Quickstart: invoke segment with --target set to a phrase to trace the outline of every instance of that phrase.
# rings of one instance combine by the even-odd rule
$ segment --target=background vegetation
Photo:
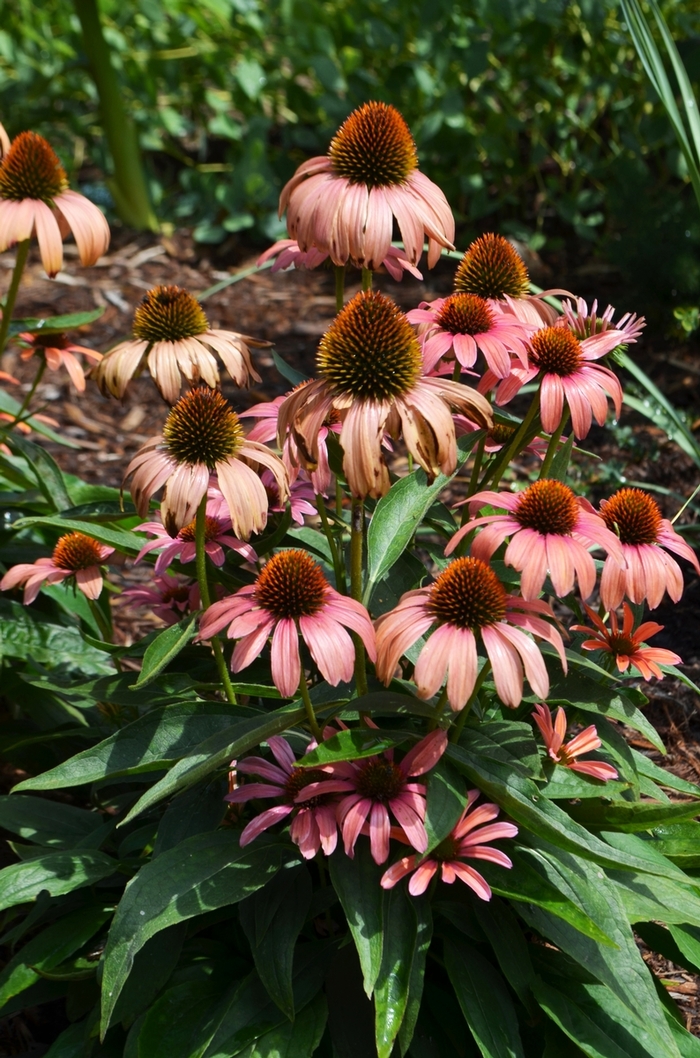
[[[147,158],[155,206],[162,221],[193,227],[198,241],[220,243],[246,231],[262,244],[281,234],[275,208],[280,186],[304,157],[325,151],[331,133],[352,108],[371,97],[391,101],[403,111],[418,141],[423,168],[443,186],[468,235],[494,223],[539,251],[574,245],[573,265],[590,249],[628,272],[637,285],[681,301],[700,293],[699,228],[682,158],[666,116],[646,81],[615,0],[476,0],[456,5],[450,0],[415,0],[409,5],[386,0],[100,0],[106,33]],[[0,116],[12,135],[29,126],[49,137],[88,193],[101,202],[109,201],[103,174],[110,169],[78,21],[69,0],[5,0],[0,43]],[[694,0],[674,0],[661,5],[694,82],[700,67],[700,8]]]

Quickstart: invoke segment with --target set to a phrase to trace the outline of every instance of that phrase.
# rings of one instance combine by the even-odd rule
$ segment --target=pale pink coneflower
[[[266,740],[277,764],[270,762],[261,757],[252,756],[235,763],[236,779],[238,774],[252,775],[264,781],[241,784],[223,798],[231,804],[241,804],[257,798],[277,798],[279,803],[261,812],[246,825],[240,836],[240,846],[246,846],[267,829],[291,816],[290,836],[306,859],[312,859],[320,849],[327,855],[331,855],[337,845],[336,796],[320,794],[303,803],[299,803],[299,794],[310,784],[316,783],[323,774],[319,769],[295,767],[295,756],[288,742],[280,736],[272,736]],[[313,740],[307,745],[306,754],[316,748],[317,742]]]
[[[421,342],[424,370],[426,374],[433,372],[438,364],[448,367],[455,362],[468,371],[476,363],[478,350],[482,352],[489,368],[500,378],[507,377],[511,368],[511,353],[515,354],[523,366],[527,366],[527,341],[532,329],[510,315],[504,314],[495,303],[473,294],[458,292],[446,298],[439,298],[431,302],[424,302],[417,308],[405,314],[408,321],[419,328],[418,335]]]
[[[454,381],[424,376],[419,341],[405,316],[391,300],[379,292],[369,291],[358,293],[342,310],[322,338],[317,356],[317,380],[290,393],[280,408],[278,422],[278,443],[281,448],[288,429],[292,431],[302,465],[311,471],[319,464],[319,430],[335,411],[341,420],[340,443],[343,450],[343,469],[353,495],[360,498],[383,496],[390,488],[390,478],[380,450],[386,433],[395,438],[401,433],[409,451],[431,481],[440,471],[449,475],[456,468],[457,450],[452,408],[481,425],[490,426],[493,420],[488,402],[470,388]]]
[[[327,155],[312,158],[303,163],[282,190],[279,205],[280,217],[286,209],[288,233],[304,253],[313,248],[329,255],[335,265],[345,265],[349,260],[366,269],[378,269],[386,260],[391,249],[393,222],[397,221],[407,262],[415,266],[422,255],[424,238],[428,237],[428,268],[436,264],[443,248],[454,249],[454,218],[443,192],[419,170],[415,143],[403,118],[394,107],[380,102],[370,102],[353,111],[333,138]]]
[[[328,261],[330,256],[328,251],[324,252],[312,246],[306,251],[301,250],[297,241],[293,239],[283,239],[276,242],[257,259],[256,264],[259,268],[269,260],[275,259],[270,270],[273,273],[291,268],[308,270],[316,268]],[[422,274],[406,257],[405,251],[401,248],[390,246],[382,263],[383,268],[395,281],[400,282],[406,271],[419,280],[423,278]],[[362,266],[350,259],[351,263],[358,267]]]
[[[302,675],[299,642],[300,634],[324,679],[333,686],[352,680],[355,658],[355,648],[347,628],[360,635],[371,660],[376,658],[374,630],[366,609],[354,600],[338,593],[327,581],[321,569],[305,551],[287,550],[275,554],[264,566],[254,584],[243,587],[233,595],[211,605],[200,623],[199,639],[206,640],[228,626],[227,637],[238,640],[231,657],[231,671],[238,672],[250,665],[262,652],[268,638],[272,635],[271,656],[272,679],[282,696],[291,697],[297,693]]]
[[[102,354],[89,348],[78,345],[70,341],[65,334],[44,334],[40,333],[20,333],[15,340],[23,344],[23,350],[20,354],[21,359],[27,360],[36,355],[42,357],[50,370],[57,370],[64,366],[78,393],[84,392],[86,387],[85,372],[78,358],[82,355],[96,364],[102,359]]]
[[[20,563],[7,571],[0,582],[0,590],[5,591],[24,584],[24,605],[34,602],[44,582],[49,585],[72,579],[75,585],[88,599],[96,600],[102,592],[103,579],[100,567],[114,550],[79,532],[71,532],[60,537],[50,558],[40,558],[33,563]]]
[[[663,518],[657,502],[642,490],[634,488],[623,488],[601,503],[599,513],[608,529],[618,536],[626,564],[621,569],[607,559],[603,569],[600,588],[602,601],[607,610],[617,609],[626,594],[631,602],[638,604],[646,600],[651,610],[660,604],[666,590],[674,602],[679,602],[683,591],[683,574],[677,562],[666,551],[671,551],[689,561],[700,575],[700,564],[694,551],[674,529],[670,521]]]
[[[559,706],[553,723],[550,708],[545,704],[537,704],[534,710],[532,716],[542,735],[549,758],[555,763],[605,782],[618,777],[618,772],[609,764],[598,761],[579,761],[575,759],[585,753],[599,749],[602,743],[593,724],[577,734],[567,745],[563,744],[567,728],[565,710]]]
[[[53,278],[63,266],[63,237],[71,230],[76,242],[81,263],[85,266],[93,265],[108,248],[110,237],[109,225],[99,208],[82,195],[69,189],[66,174],[56,154],[44,138],[33,132],[21,132],[10,143],[3,128],[2,151],[0,163],[0,252],[35,235],[38,241],[42,264],[49,277]]]
[[[486,233],[473,241],[463,256],[455,275],[454,290],[497,301],[504,312],[516,317],[523,324],[534,329],[555,323],[559,315],[556,309],[548,304],[545,299],[552,295],[572,296],[568,291],[557,289],[543,291],[535,295],[530,294],[530,282],[527,269],[521,257],[513,245],[503,236],[493,233]]]
[[[529,632],[555,646],[566,672],[566,662],[561,634],[544,618],[554,618],[551,608],[541,600],[529,601],[507,593],[494,571],[479,558],[461,557],[450,563],[433,584],[404,594],[396,607],[376,620],[378,658],[376,669],[378,678],[388,685],[393,677],[401,656],[428,631],[434,628],[416,662],[413,677],[419,697],[426,699],[436,694],[446,681],[447,700],[455,712],[465,707],[474,690],[479,670],[477,654],[479,638],[491,663],[496,691],[503,704],[515,708],[522,700],[524,674],[537,696],[546,697],[549,692],[549,677],[537,644],[524,633]]]
[[[643,646],[645,641],[662,630],[664,626],[654,622],[644,622],[634,629],[634,616],[629,604],[623,603],[623,623],[620,629],[616,613],[611,611],[609,629],[602,619],[590,607],[584,606],[589,618],[595,626],[593,629],[584,625],[573,625],[572,629],[595,637],[584,641],[581,645],[582,649],[607,652],[615,662],[619,672],[626,672],[631,665],[639,671],[643,679],[649,681],[653,676],[662,680],[664,673],[660,668],[660,664],[675,665],[683,663],[680,656],[665,648]]]
[[[576,298],[575,305],[569,301],[563,302],[563,315],[559,323],[564,324],[582,341],[591,336],[613,330],[621,337],[617,347],[626,346],[637,341],[646,325],[645,318],[626,312],[617,322],[613,322],[615,308],[609,305],[601,315],[597,314],[598,302],[594,300],[590,309],[584,299]]]
[[[467,500],[472,510],[488,505],[505,509],[506,513],[488,515],[470,519],[450,540],[445,550],[446,555],[452,553],[466,534],[481,526],[486,526],[475,536],[470,553],[486,563],[506,539],[510,539],[504,558],[506,564],[512,566],[522,574],[521,589],[524,600],[536,599],[542,588],[548,571],[557,595],[562,598],[570,593],[576,580],[583,599],[588,598],[595,587],[596,577],[595,563],[588,549],[601,546],[607,553],[609,562],[624,567],[623,551],[618,539],[587,501],[575,495],[568,486],[554,479],[541,479],[518,493],[486,491],[475,494]]]
[[[315,380],[311,379],[299,384],[285,395],[275,398],[270,402],[263,402],[239,413],[239,418],[253,418],[258,420],[248,434],[248,439],[267,444],[276,440],[278,433],[278,422],[280,409],[286,399],[294,393],[302,390]],[[319,428],[317,436],[317,449],[315,466],[307,470],[315,492],[320,495],[327,496],[333,484],[333,476],[329,465],[327,439],[330,431],[338,435],[342,429],[338,414],[332,410]],[[300,455],[292,432],[288,427],[281,445],[282,459],[289,475],[290,481],[294,481],[300,470]]]
[[[155,576],[152,586],[144,585],[127,589],[118,596],[117,603],[126,607],[147,607],[151,613],[158,617],[168,626],[175,624],[186,614],[195,612],[202,607],[197,583],[188,578],[179,577],[168,573]]]
[[[161,434],[147,442],[136,454],[127,468],[123,481],[132,476],[131,494],[140,517],[147,516],[151,497],[165,485],[160,514],[166,529],[173,537],[194,519],[200,502],[210,488],[212,475],[216,475],[218,486],[226,503],[234,535],[246,541],[253,532],[259,532],[266,526],[268,505],[267,494],[258,474],[248,464],[260,465],[270,470],[278,484],[280,497],[286,501],[288,494],[287,474],[281,460],[264,445],[246,439],[237,416],[220,392],[204,387],[198,387],[187,392],[170,411]]]
[[[305,473],[301,471],[291,482],[289,490],[289,505],[291,520],[298,525],[303,525],[305,516],[314,516],[318,513],[314,504],[316,495],[313,485],[308,478],[301,476]],[[278,485],[270,471],[264,470],[261,475],[261,480],[267,492],[270,513],[280,513],[286,511],[286,505],[280,501]]]
[[[423,894],[438,871],[443,882],[453,884],[457,878],[470,887],[479,898],[486,901],[491,900],[492,892],[482,875],[464,860],[469,859],[487,861],[507,869],[512,868],[512,862],[506,853],[488,846],[487,842],[516,837],[519,829],[513,824],[506,822],[494,823],[501,809],[491,802],[472,809],[481,792],[475,788],[468,792],[466,806],[454,828],[446,838],[423,859],[415,854],[403,857],[385,872],[380,883],[383,889],[393,888],[405,875],[412,874],[407,888],[412,897]],[[391,836],[405,843],[406,839],[397,828],[392,828]]]
[[[426,807],[426,786],[421,783],[411,783],[410,779],[425,774],[439,761],[447,745],[447,732],[438,729],[432,732],[415,745],[398,764],[394,760],[394,750],[387,750],[383,754],[355,761],[342,761],[327,765],[323,769],[329,776],[307,786],[299,795],[300,803],[321,794],[345,794],[338,805],[337,815],[346,854],[352,858],[358,837],[368,822],[371,854],[377,864],[384,863],[389,855],[390,811],[400,825],[412,846],[419,852],[425,852],[428,846],[428,838],[424,823]]]
[[[147,366],[152,379],[167,402],[174,405],[180,395],[183,377],[191,384],[202,382],[213,388],[218,386],[220,379],[215,352],[221,360],[236,384],[241,387],[249,385],[250,379],[261,381],[251,362],[250,347],[268,348],[271,344],[234,331],[212,329],[199,302],[186,289],[173,285],[155,286],[145,294],[135,313],[132,326],[133,338],[119,344],[107,353],[93,373],[103,394],[123,398],[128,382]]]
[[[154,568],[156,575],[162,574],[176,558],[184,565],[196,559],[196,519],[181,529],[174,538],[166,530],[162,523],[157,521],[147,522],[134,527],[134,531],[151,534],[154,538],[144,545],[134,560],[135,565],[147,554],[160,549]],[[205,551],[214,565],[221,567],[225,560],[224,547],[228,547],[243,557],[245,561],[252,563],[257,562],[257,555],[254,549],[231,534],[231,521],[226,503],[221,493],[210,488],[208,494],[216,491],[217,495],[207,500],[205,524]]]

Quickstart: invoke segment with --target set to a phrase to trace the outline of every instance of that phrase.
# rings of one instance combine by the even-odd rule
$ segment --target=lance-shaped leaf
[[[480,953],[461,937],[448,937],[445,942],[445,965],[466,1022],[484,1058],[525,1058],[514,1006],[505,983],[498,972]]]
[[[379,975],[382,961],[383,919],[383,891],[379,883],[384,869],[373,862],[368,842],[357,842],[354,859],[347,856],[341,848],[337,849],[329,860],[331,879],[346,916],[357,950],[363,975],[364,988],[367,995],[371,996]]]
[[[42,853],[27,860],[7,867],[0,871],[0,910],[35,900],[42,890],[47,890],[51,896],[60,896],[96,882],[113,874],[118,866],[116,861],[102,852],[87,849],[76,851],[62,851]]]
[[[196,614],[183,619],[179,622],[160,633],[149,645],[144,654],[141,672],[133,688],[138,689],[152,682],[159,674],[180,652],[194,637],[196,630]]]

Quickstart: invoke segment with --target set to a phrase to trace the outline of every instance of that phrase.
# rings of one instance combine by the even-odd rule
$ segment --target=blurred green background
[[[700,296],[700,220],[671,128],[642,71],[616,4],[610,0],[402,0],[99,0],[105,32],[145,156],[153,201],[160,221],[193,228],[196,240],[225,247],[262,246],[285,232],[275,213],[279,190],[302,159],[326,150],[330,136],[353,107],[368,99],[384,99],[402,110],[418,142],[422,169],[442,186],[457,216],[462,243],[487,226],[515,236],[539,252],[561,257],[570,271],[583,262],[617,266],[638,294],[682,303]],[[69,0],[3,0],[0,36],[0,117],[11,135],[30,127],[50,139],[83,191],[104,206],[111,205],[104,178],[110,167],[77,17]],[[672,0],[661,5],[694,83],[700,73],[700,3],[696,0]]]

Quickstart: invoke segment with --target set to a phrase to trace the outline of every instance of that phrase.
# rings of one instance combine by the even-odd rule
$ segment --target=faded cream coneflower
[[[281,449],[290,427],[303,465],[312,471],[319,462],[319,433],[333,411],[337,412],[341,422],[339,441],[344,452],[343,468],[352,493],[358,498],[383,496],[390,487],[389,473],[381,455],[381,441],[386,432],[395,437],[402,433],[407,449],[432,481],[439,472],[451,474],[456,466],[457,450],[452,408],[483,427],[493,424],[489,403],[473,390],[457,382],[424,376],[420,344],[406,317],[390,299],[379,292],[367,291],[357,294],[339,314],[321,340],[317,356],[317,380],[291,393],[281,406],[278,419],[278,443]]]
[[[49,277],[53,277],[61,270],[63,262],[62,238],[72,230],[82,265],[92,265],[108,248],[110,237],[109,225],[99,208],[82,195],[69,189],[67,176],[57,156],[47,141],[35,132],[24,131],[10,142],[4,133],[0,158],[0,252],[35,235],[38,241],[42,264]]]
[[[428,237],[428,268],[436,264],[443,248],[454,249],[454,219],[444,193],[419,170],[416,146],[405,120],[393,106],[379,102],[369,102],[352,112],[333,138],[327,155],[312,158],[301,165],[280,194],[279,216],[287,209],[287,229],[303,254],[315,249],[328,254],[336,265],[344,265],[349,260],[358,266],[376,270],[390,258],[393,223],[395,218],[403,241],[407,264],[415,266],[422,255],[424,239]]]
[[[219,488],[228,507],[233,534],[244,540],[265,527],[267,519],[268,497],[259,475],[249,464],[260,465],[270,470],[274,476],[282,503],[288,498],[288,478],[281,460],[264,445],[246,439],[237,415],[218,391],[204,387],[198,387],[187,392],[170,411],[161,434],[147,442],[136,454],[129,464],[124,479],[132,478],[131,493],[139,515],[144,518],[148,513],[151,497],[165,485],[160,514],[167,531],[173,538],[195,518],[199,504],[209,488],[211,476],[216,474]]]
[[[270,343],[231,331],[211,329],[206,315],[198,300],[185,289],[174,285],[152,287],[144,296],[134,315],[132,339],[121,343],[107,353],[93,373],[103,394],[123,398],[128,382],[147,366],[154,382],[165,399],[173,405],[181,393],[183,376],[191,384],[202,382],[213,388],[219,384],[220,378],[214,351],[219,357],[238,386],[248,386],[250,378],[261,381],[251,362],[250,347],[269,347]]]

